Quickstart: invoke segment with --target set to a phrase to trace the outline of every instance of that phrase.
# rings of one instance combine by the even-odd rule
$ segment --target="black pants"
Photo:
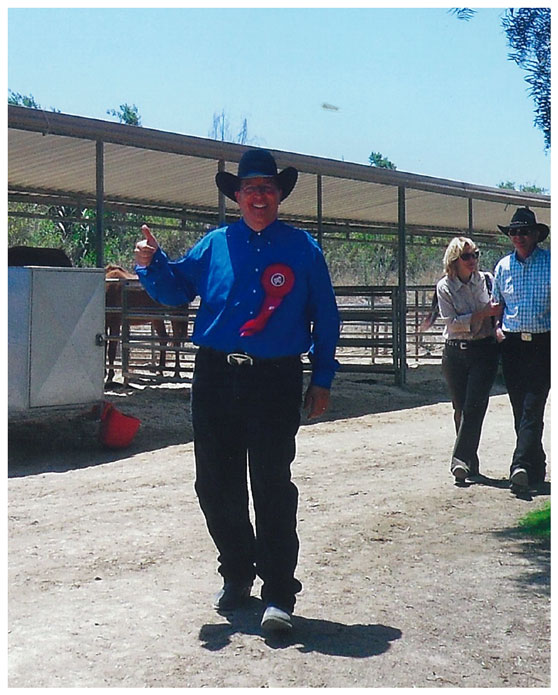
[[[540,483],[544,481],[546,470],[546,456],[542,442],[545,406],[550,388],[550,332],[542,334],[533,334],[532,341],[523,341],[519,334],[507,333],[502,345],[502,362],[503,372],[513,412],[516,441],[516,445],[512,458],[510,473],[517,467],[526,469],[530,484]]]
[[[481,436],[482,426],[488,405],[490,392],[497,372],[499,350],[496,342],[480,341],[474,344],[468,343],[466,349],[445,344],[442,360],[442,369],[453,405],[456,437],[452,456],[467,464],[472,474],[479,474],[478,448]]]
[[[290,467],[295,455],[295,436],[299,428],[302,396],[302,366],[299,357],[273,361],[263,360],[251,365],[229,365],[222,354],[201,347],[197,354],[192,391],[192,412],[196,466],[195,488],[211,535],[219,552],[219,571],[225,580],[251,584],[257,573],[263,581],[262,600],[292,612],[296,595],[303,587],[294,576],[298,556],[299,544],[296,529],[298,491],[291,479]],[[255,531],[249,519],[248,467],[255,518]]]

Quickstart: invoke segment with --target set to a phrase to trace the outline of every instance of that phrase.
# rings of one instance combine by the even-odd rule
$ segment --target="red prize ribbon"
[[[273,264],[265,269],[262,275],[261,282],[266,294],[265,298],[259,313],[255,318],[248,321],[240,328],[240,333],[241,337],[251,336],[263,330],[273,312],[274,312],[281,303],[283,298],[291,291],[294,285],[295,279],[294,273],[291,268],[283,264]]]

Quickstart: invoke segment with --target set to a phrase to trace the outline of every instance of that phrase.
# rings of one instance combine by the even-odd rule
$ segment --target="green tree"
[[[107,110],[107,114],[118,118],[119,123],[130,125],[141,126],[141,119],[138,108],[135,104],[131,105],[125,104],[120,105],[118,110],[112,109]]]
[[[535,103],[535,125],[544,132],[545,149],[549,150],[551,142],[551,60],[550,29],[551,23],[550,8],[522,8],[508,10],[501,21],[507,36],[509,45],[513,52],[509,54],[509,58],[528,73],[525,80],[530,86],[530,93]]]
[[[23,95],[8,89],[8,104],[10,105],[23,106],[28,108],[43,109],[36,101],[33,95]],[[51,107],[50,109],[51,111],[61,113],[58,109]]]
[[[522,192],[538,194],[544,194],[549,193],[547,189],[536,186],[532,184],[521,184],[518,186],[516,186],[515,182],[508,181],[504,182],[500,182],[498,186],[499,189],[516,190]]]
[[[13,92],[12,90],[8,89],[9,94],[8,99],[8,105],[15,105],[24,106],[30,108],[41,109],[41,107],[36,101],[33,95],[23,95],[19,93]]]
[[[374,167],[383,168],[393,170],[397,170],[395,164],[385,157],[379,152],[371,152],[369,159],[370,165]]]
[[[8,206],[9,211],[8,222],[8,246],[31,245],[38,245],[55,246],[58,244],[42,244],[37,241],[43,237],[44,221],[39,217],[45,214],[46,210],[45,206],[21,202],[9,201]]]
[[[543,131],[545,150],[550,150],[551,136],[551,20],[550,8],[511,8],[504,11],[501,22],[507,38],[508,44],[512,51],[507,57],[528,73],[524,80],[529,84],[529,91],[535,103],[535,126]],[[449,11],[459,19],[468,21],[477,11],[467,8],[455,8]]]

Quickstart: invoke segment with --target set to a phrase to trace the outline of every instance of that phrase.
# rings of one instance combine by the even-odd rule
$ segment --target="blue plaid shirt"
[[[551,267],[550,252],[537,246],[525,261],[519,261],[515,251],[501,259],[496,266],[494,279],[493,296],[494,300],[505,305],[501,323],[504,331],[539,333],[550,331],[550,279]]]
[[[257,234],[242,220],[208,233],[181,259],[172,262],[159,248],[148,267],[136,266],[139,279],[146,290],[156,301],[170,306],[190,302],[199,295],[201,303],[196,319],[192,339],[195,344],[226,352],[245,352],[255,357],[270,358],[298,355],[308,352],[312,365],[312,384],[330,388],[338,364],[334,357],[339,333],[339,317],[334,293],[322,251],[310,234],[277,220]],[[250,336],[240,336],[240,328],[246,321],[254,318],[260,310],[265,294],[260,278],[266,267],[276,263],[287,264],[295,274],[295,283],[262,331]]]

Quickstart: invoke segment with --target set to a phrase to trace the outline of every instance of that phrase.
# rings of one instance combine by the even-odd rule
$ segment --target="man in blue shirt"
[[[181,260],[170,261],[146,225],[142,229],[145,238],[136,245],[136,271],[145,289],[155,300],[168,305],[185,304],[199,295],[201,302],[191,340],[198,345],[192,389],[191,404],[196,465],[195,487],[209,530],[219,552],[219,571],[225,581],[213,604],[218,611],[231,611],[248,600],[256,574],[262,579],[261,597],[266,607],[262,620],[263,630],[290,630],[296,594],[303,588],[295,576],[299,545],[296,527],[298,490],[290,478],[302,401],[302,353],[308,353],[313,370],[303,403],[309,417],[321,416],[328,408],[330,388],[336,369],[335,350],[339,333],[339,316],[327,266],[319,246],[308,233],[277,220],[279,204],[293,191],[299,173],[292,166],[278,173],[274,158],[267,150],[250,149],[240,159],[237,176],[227,172],[218,173],[215,180],[220,190],[239,205],[242,218],[237,222],[206,234]],[[255,532],[248,514],[247,462],[255,515]]]
[[[532,486],[539,486],[544,482],[546,470],[546,456],[542,443],[544,412],[550,385],[550,252],[537,246],[551,232],[546,224],[537,223],[534,213],[527,208],[518,208],[513,216],[509,226],[499,226],[500,230],[510,237],[515,250],[500,260],[495,269],[493,300],[502,305],[502,315],[496,329],[497,337],[502,345],[502,364],[504,377],[513,411],[516,436],[516,444],[510,468],[510,484],[512,491],[523,495]]]

